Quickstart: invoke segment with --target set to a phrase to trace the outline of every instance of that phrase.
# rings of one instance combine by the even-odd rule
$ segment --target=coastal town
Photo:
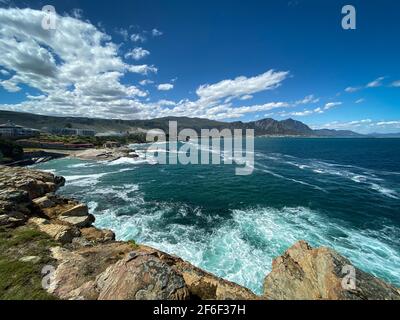
[[[26,127],[16,124],[11,121],[6,121],[8,122],[0,125],[0,164],[5,164],[11,166],[20,166],[36,164],[63,157],[72,156],[89,160],[115,160],[121,157],[138,158],[132,149],[125,147],[128,142],[139,142],[134,139],[130,140],[123,134],[115,135],[110,137],[103,134],[99,134],[94,130],[78,128],[72,128],[72,124],[64,128],[51,127],[40,130]]]

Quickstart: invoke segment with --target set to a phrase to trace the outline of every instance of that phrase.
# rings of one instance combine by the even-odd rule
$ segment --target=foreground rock
[[[20,168],[0,167],[0,234],[3,247],[7,248],[8,255],[3,257],[0,250],[0,258],[9,260],[10,264],[24,263],[41,267],[50,264],[56,269],[51,277],[47,291],[53,296],[61,299],[122,300],[158,299],[167,300],[203,299],[220,300],[279,299],[399,299],[400,295],[398,289],[356,268],[356,289],[344,289],[342,285],[343,280],[342,267],[352,264],[333,250],[326,248],[313,249],[302,240],[274,261],[272,271],[265,279],[263,296],[259,297],[246,288],[218,277],[198,268],[179,258],[146,246],[137,245],[133,242],[116,242],[113,231],[97,229],[92,225],[95,219],[88,211],[87,206],[77,201],[53,194],[64,183],[64,179],[48,173]],[[20,235],[12,241],[5,230],[11,230]],[[41,288],[41,282],[36,282],[36,287]],[[15,262],[12,257],[20,255]],[[10,246],[3,245],[10,240]],[[14,243],[19,244],[16,249]]]
[[[109,230],[100,230],[92,226],[95,217],[88,213],[87,206],[77,201],[53,194],[64,183],[64,179],[48,173],[20,168],[0,167],[0,186],[0,221],[3,227],[15,228],[22,224],[26,227],[38,230],[55,240],[59,244],[49,248],[52,253],[48,260],[56,261],[54,274],[52,275],[48,292],[61,299],[99,299],[103,300],[124,299],[159,299],[166,300],[207,299],[258,299],[250,290],[212,275],[178,258],[145,246],[139,246],[132,242],[116,242],[114,233]],[[21,261],[28,263],[39,263],[35,256],[25,256]]]
[[[284,254],[273,261],[273,268],[270,274],[266,278],[264,284],[264,293],[266,298],[278,300],[313,300],[317,299],[334,300],[400,300],[400,290],[375,277],[352,266],[351,262],[331,249],[323,247],[314,249],[305,242],[301,240],[288,250]],[[349,270],[355,270],[355,286],[350,285],[346,280],[345,275],[349,274]]]

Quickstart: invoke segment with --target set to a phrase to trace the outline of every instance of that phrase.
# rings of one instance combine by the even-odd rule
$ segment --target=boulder
[[[56,205],[49,197],[49,196],[46,195],[46,196],[34,199],[33,202],[36,205],[40,208],[43,209],[50,208]]]
[[[57,218],[61,221],[70,225],[72,225],[78,228],[81,228],[90,227],[95,220],[95,217],[92,215],[88,215],[84,216],[60,216]]]
[[[63,244],[71,243],[74,238],[80,236],[80,230],[71,226],[63,225],[52,223],[48,220],[40,218],[31,218],[28,222],[35,225],[40,231],[45,233],[57,241]]]
[[[266,299],[283,300],[313,300],[317,299],[330,300],[364,300],[368,299],[375,300],[400,300],[400,291],[396,288],[375,277],[356,268],[352,265],[350,261],[343,257],[335,251],[331,249],[323,247],[314,249],[304,241],[300,241],[290,248],[281,256],[274,260],[271,273],[265,278],[264,287],[264,294]],[[354,287],[347,277],[352,269],[355,273],[355,278]]]
[[[160,259],[152,255],[142,254],[137,254],[134,256],[129,256],[113,265],[97,277],[95,282],[97,287],[100,292],[98,299],[101,300],[187,300],[191,296],[182,276],[176,270]]]
[[[60,216],[70,217],[74,216],[77,217],[81,217],[88,216],[88,209],[87,205],[83,204],[80,203],[60,213]]]
[[[115,233],[110,230],[102,230],[92,227],[88,227],[90,228],[82,228],[81,231],[82,237],[89,241],[103,243],[101,242],[106,242],[115,240]]]

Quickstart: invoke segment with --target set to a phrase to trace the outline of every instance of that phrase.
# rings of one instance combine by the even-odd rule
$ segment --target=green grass
[[[45,234],[26,226],[15,229],[0,229],[0,300],[40,300],[57,299],[42,288],[42,278],[41,271],[44,265],[49,264],[54,264],[50,252],[50,248],[58,245],[60,245]],[[37,256],[41,258],[38,263],[18,261],[25,256]]]
[[[139,247],[139,245],[134,241],[136,240],[128,240],[127,243],[134,249],[140,248]]]

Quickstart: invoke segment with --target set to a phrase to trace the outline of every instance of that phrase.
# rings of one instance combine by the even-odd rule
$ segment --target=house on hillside
[[[6,122],[8,123],[2,124],[0,126],[0,138],[16,139],[20,138],[33,137],[40,135],[40,131],[35,129],[27,128],[17,125],[10,121]]]

